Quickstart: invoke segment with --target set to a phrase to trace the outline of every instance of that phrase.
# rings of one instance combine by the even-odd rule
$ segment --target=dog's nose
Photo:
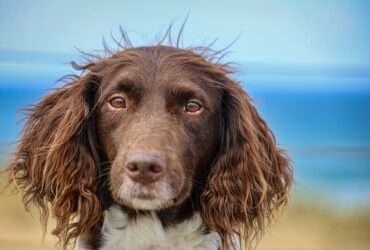
[[[125,170],[127,174],[133,181],[138,182],[144,184],[148,184],[156,181],[162,177],[164,173],[165,167],[165,162],[157,154],[141,153],[133,153],[128,156],[127,161],[125,166]]]

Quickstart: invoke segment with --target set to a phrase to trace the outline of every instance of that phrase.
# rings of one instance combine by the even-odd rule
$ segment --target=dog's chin
[[[155,198],[151,199],[145,198],[133,197],[128,200],[122,200],[124,204],[125,205],[133,209],[138,210],[154,211],[169,208],[175,205],[175,199],[167,200],[163,200]]]

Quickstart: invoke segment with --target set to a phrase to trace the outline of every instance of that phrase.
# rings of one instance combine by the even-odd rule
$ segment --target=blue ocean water
[[[261,115],[265,118],[275,134],[280,145],[287,150],[293,161],[296,183],[296,188],[299,192],[318,193],[325,199],[336,200],[370,202],[370,76],[356,74],[343,76],[332,72],[329,76],[324,74],[314,75],[309,73],[297,74],[288,71],[279,75],[247,74],[241,71],[237,77],[251,96]],[[20,110],[37,101],[51,89],[57,86],[56,80],[63,74],[70,73],[66,67],[59,67],[40,65],[32,66],[28,65],[13,67],[8,65],[0,68],[0,154],[5,160],[9,152],[13,149],[22,125],[23,116]]]

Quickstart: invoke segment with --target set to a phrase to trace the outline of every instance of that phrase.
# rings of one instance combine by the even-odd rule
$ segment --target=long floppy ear
[[[251,240],[255,239],[273,217],[273,211],[286,203],[288,190],[292,181],[292,172],[287,158],[283,151],[277,147],[274,136],[264,121],[259,115],[248,96],[237,83],[230,80],[224,85],[223,108],[223,126],[221,134],[223,135],[220,152],[208,178],[207,186],[202,195],[202,213],[205,223],[213,230],[217,231],[221,236],[224,250],[232,249],[235,235],[240,233],[242,245],[250,249]]]
[[[92,119],[89,102],[93,102],[94,82],[91,76],[71,78],[70,83],[48,95],[29,111],[29,116],[24,127],[14,159],[9,168],[10,173],[17,186],[23,189],[23,200],[26,206],[33,204],[40,208],[42,221],[46,223],[50,213],[56,220],[56,226],[53,232],[59,239],[65,249],[70,240],[71,241],[98,222],[100,214],[101,205],[96,194],[97,169],[95,155],[93,132],[93,126],[88,125]]]

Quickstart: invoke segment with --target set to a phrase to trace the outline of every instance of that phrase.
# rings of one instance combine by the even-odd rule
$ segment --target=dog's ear
[[[26,206],[33,204],[40,208],[41,216],[45,223],[50,213],[56,220],[56,226],[53,232],[65,247],[69,242],[94,225],[99,221],[101,205],[96,194],[97,168],[97,153],[95,145],[94,126],[92,107],[97,89],[97,80],[95,76],[87,75],[83,77],[74,77],[63,87],[54,91],[29,110],[29,115],[27,119],[13,160],[9,168],[12,179],[24,190],[23,199]]]
[[[212,168],[207,182],[207,186],[202,195],[202,214],[205,222],[211,229],[216,231],[220,234],[223,241],[223,249],[230,249],[234,233],[241,233],[242,244],[248,243],[263,230],[264,226],[271,220],[274,210],[285,204],[292,179],[292,175],[288,160],[283,151],[278,148],[272,133],[251,102],[248,96],[238,84],[229,79],[224,83],[222,141],[220,151],[215,164]]]

